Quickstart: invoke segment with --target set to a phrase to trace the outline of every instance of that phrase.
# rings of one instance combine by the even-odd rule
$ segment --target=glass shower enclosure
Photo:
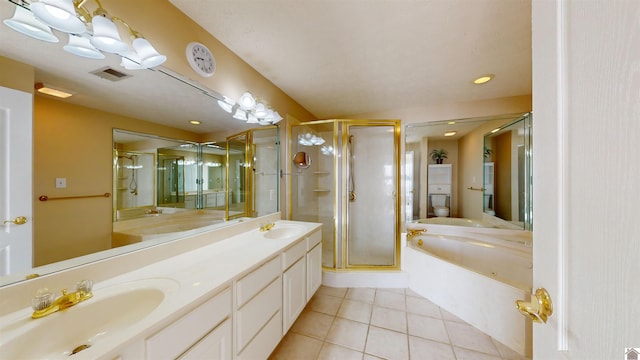
[[[400,120],[322,120],[291,126],[290,147],[291,155],[289,219],[322,223],[323,249],[323,267],[336,270],[375,269],[400,269],[400,240],[399,236],[400,216],[400,157]]]

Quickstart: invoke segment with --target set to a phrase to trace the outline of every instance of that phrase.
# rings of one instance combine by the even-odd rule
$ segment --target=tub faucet
[[[260,227],[260,231],[263,232],[265,232],[271,230],[275,225],[275,223],[270,223]]]
[[[54,295],[45,288],[38,291],[37,295],[32,301],[32,307],[34,311],[32,315],[33,319],[41,318],[73,306],[83,301],[90,299],[93,295],[92,291],[93,282],[90,280],[83,280],[77,284],[75,292],[69,293],[64,289],[61,291],[62,295],[54,300]]]
[[[414,238],[412,237],[418,236],[425,233],[428,230],[424,229],[408,229],[407,238]]]

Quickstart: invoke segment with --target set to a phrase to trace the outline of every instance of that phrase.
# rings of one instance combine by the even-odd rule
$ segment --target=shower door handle
[[[349,201],[354,201],[356,200],[356,196],[355,192],[351,192],[353,191],[349,192]]]
[[[552,315],[553,311],[553,307],[550,295],[544,288],[538,288],[535,293],[531,295],[531,301],[527,302],[523,300],[516,300],[516,308],[524,315],[529,317],[532,321],[540,323],[546,323],[548,317]]]

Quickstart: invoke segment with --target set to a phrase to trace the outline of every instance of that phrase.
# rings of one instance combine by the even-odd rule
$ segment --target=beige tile
[[[406,299],[407,312],[420,315],[429,316],[436,318],[442,318],[441,310],[438,306],[429,300],[422,298],[407,296]]]
[[[403,360],[409,360],[408,335],[389,330],[380,328],[374,326],[370,326],[366,344],[365,353],[380,357],[386,359]]]
[[[268,359],[273,360],[304,360],[315,359],[318,355],[322,346],[322,341],[298,334],[289,332],[283,339]]]
[[[410,359],[415,360],[455,360],[456,358],[451,345],[429,340],[411,336],[409,336]]]
[[[387,360],[385,359],[368,354],[364,354],[363,360]]]
[[[348,288],[336,288],[324,286],[321,286],[316,293],[316,294],[321,295],[325,295],[337,297],[342,298],[344,298],[347,292]]]
[[[346,299],[342,303],[338,312],[337,316],[340,317],[368,324],[371,319],[372,305],[368,303]]]
[[[375,290],[390,292],[398,294],[405,295],[405,288],[379,288]]]
[[[466,324],[466,322],[455,315],[449,312],[444,309],[440,308],[441,314],[442,314],[441,317],[446,321],[452,321]]]
[[[480,352],[475,351],[468,349],[458,347],[454,347],[454,350],[457,360],[501,360],[500,356],[495,356]]]
[[[491,338],[477,329],[467,324],[457,323],[458,322],[445,321],[445,325],[451,340],[451,344],[456,347],[460,347],[476,351],[494,356],[500,356],[498,351]]]
[[[382,291],[376,291],[376,297],[375,295],[374,305],[404,311],[406,311],[405,295]]]
[[[323,313],[334,316],[336,315],[342,301],[342,299],[336,297],[324,295],[315,295],[310,301],[306,309]]]
[[[324,340],[334,319],[333,316],[313,311],[303,311],[302,313],[293,325],[290,331],[300,334],[306,335],[317,339]]]
[[[401,311],[388,308],[379,307],[374,305],[371,318],[371,325],[407,334],[407,329],[406,312]]]
[[[373,304],[375,296],[375,289],[371,288],[351,288],[347,290],[346,298],[348,299],[357,301],[361,301],[366,303]]]
[[[325,342],[321,350],[317,360],[362,360],[363,356],[363,352],[356,351],[348,348],[333,344]]]
[[[443,320],[415,314],[407,313],[408,333],[410,335],[445,343],[450,343],[449,338]]]
[[[527,360],[532,359],[518,353],[514,350],[492,338],[492,340],[497,349],[501,356],[504,360]]]
[[[367,337],[368,325],[358,322],[346,319],[336,318],[331,327],[327,336],[326,341],[353,349],[359,351],[363,351]]]
[[[405,294],[408,296],[423,298],[423,296],[422,296],[411,289],[409,288],[408,287],[405,291]]]

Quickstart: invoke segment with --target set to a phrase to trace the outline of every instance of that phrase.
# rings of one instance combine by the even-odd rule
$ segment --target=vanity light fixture
[[[43,41],[58,42],[58,38],[52,33],[51,28],[68,34],[69,38],[68,44],[62,49],[75,55],[93,59],[105,59],[103,52],[113,53],[122,56],[122,65],[127,69],[146,69],[160,65],[166,61],[166,56],[159,53],[140,33],[136,31],[122,18],[111,16],[103,7],[100,0],[93,0],[95,8],[92,12],[87,8],[88,0],[42,0],[30,3],[25,0],[7,0],[17,6],[13,17],[3,21],[7,26],[23,34]],[[116,22],[122,24],[126,29],[131,40],[131,46],[122,40]]]
[[[487,83],[488,82],[492,80],[495,76],[496,75],[490,74],[486,74],[488,75],[484,75],[473,80],[473,83],[478,85]]]
[[[40,92],[41,93],[60,98],[64,99],[72,96],[74,94],[70,92],[69,91],[60,89],[47,84],[41,83],[36,83],[35,86],[36,91]]]
[[[237,102],[224,95],[222,100],[218,100],[218,104],[222,109],[228,113],[233,113],[233,118],[239,120],[262,125],[271,125],[280,122],[283,118],[277,111],[273,111],[269,106],[255,98],[249,91],[243,93]]]
[[[444,136],[447,137],[453,136],[458,132],[454,131],[448,131],[444,133]]]

